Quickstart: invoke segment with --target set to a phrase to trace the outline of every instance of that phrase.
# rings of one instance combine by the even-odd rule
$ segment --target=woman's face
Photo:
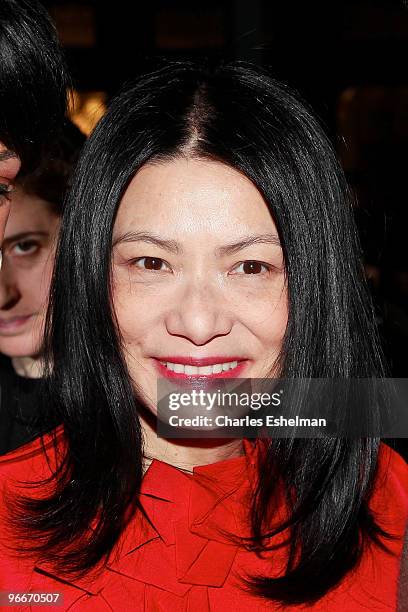
[[[55,239],[59,225],[59,217],[52,213],[50,204],[41,199],[25,193],[18,186],[11,196],[11,212],[7,223],[3,245],[3,264],[0,273],[0,352],[12,357],[35,356],[40,349],[42,338],[44,321],[54,258]]]
[[[152,409],[155,403],[157,377],[165,377],[180,381],[202,377],[259,378],[269,373],[280,350],[287,323],[288,307],[283,256],[275,224],[260,192],[244,175],[222,163],[204,160],[182,158],[164,163],[146,164],[130,182],[119,207],[113,233],[113,300],[129,372]]]

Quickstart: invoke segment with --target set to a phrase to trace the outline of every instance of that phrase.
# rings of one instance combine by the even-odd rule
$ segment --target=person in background
[[[57,136],[59,129],[63,125],[67,101],[67,90],[69,79],[57,38],[55,29],[44,7],[36,0],[1,0],[0,5],[0,210],[0,247],[2,242],[5,226],[10,210],[9,194],[14,179],[22,164],[26,171],[33,169],[40,161],[44,153]]]
[[[33,173],[20,175],[10,196],[11,212],[6,228],[3,244],[3,262],[0,274],[0,355],[1,402],[0,407],[0,454],[6,453],[25,443],[46,429],[48,425],[47,417],[41,413],[41,385],[39,379],[43,373],[42,350],[44,321],[54,261],[55,246],[61,217],[63,200],[70,178],[72,169],[85,138],[73,124],[67,123],[61,137],[49,152],[49,156]]]

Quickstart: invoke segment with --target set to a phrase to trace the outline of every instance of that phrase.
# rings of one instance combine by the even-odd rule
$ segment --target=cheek
[[[157,327],[157,322],[161,318],[162,310],[161,305],[167,302],[155,291],[150,291],[122,279],[113,282],[112,289],[113,308],[117,319],[120,333],[125,345],[129,346],[141,344]]]
[[[288,298],[286,289],[284,286],[272,295],[265,295],[254,293],[247,294],[242,300],[241,305],[241,321],[256,339],[264,351],[275,353],[280,350],[286,329],[288,320]]]
[[[43,309],[45,314],[45,308],[47,304],[52,274],[52,265],[41,263],[40,265],[34,266],[28,270],[21,271],[19,275],[19,284],[22,297],[25,303],[32,305],[34,309]]]

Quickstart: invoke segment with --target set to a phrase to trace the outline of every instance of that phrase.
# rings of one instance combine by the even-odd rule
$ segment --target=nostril
[[[18,292],[6,292],[6,295],[4,295],[2,300],[0,300],[0,310],[5,311],[11,310],[12,308],[16,306],[20,299],[20,296]]]

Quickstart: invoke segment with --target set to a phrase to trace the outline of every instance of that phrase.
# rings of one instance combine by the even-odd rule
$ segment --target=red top
[[[251,488],[256,476],[257,445],[244,442],[245,455],[194,469],[194,476],[154,459],[144,477],[142,487],[142,500],[153,525],[138,515],[129,524],[103,572],[95,577],[67,581],[40,562],[16,557],[7,546],[4,503],[0,508],[0,592],[63,593],[62,607],[21,605],[6,610],[61,610],[99,612],[117,611],[158,612],[184,612],[277,610],[278,606],[245,592],[240,578],[246,574],[278,575],[284,564],[284,550],[272,552],[262,558],[235,545],[220,530],[241,535],[248,534],[246,515]],[[334,612],[371,612],[396,610],[397,581],[402,544],[400,539],[387,545],[398,554],[394,558],[374,546],[368,547],[358,568],[346,577],[341,584],[308,610]],[[382,444],[380,455],[380,473],[371,505],[381,525],[401,536],[408,519],[408,467],[396,453]],[[0,486],[14,487],[16,480],[39,479],[50,473],[41,448],[41,441],[37,440],[0,458]],[[45,437],[46,446],[51,449],[51,438]]]

